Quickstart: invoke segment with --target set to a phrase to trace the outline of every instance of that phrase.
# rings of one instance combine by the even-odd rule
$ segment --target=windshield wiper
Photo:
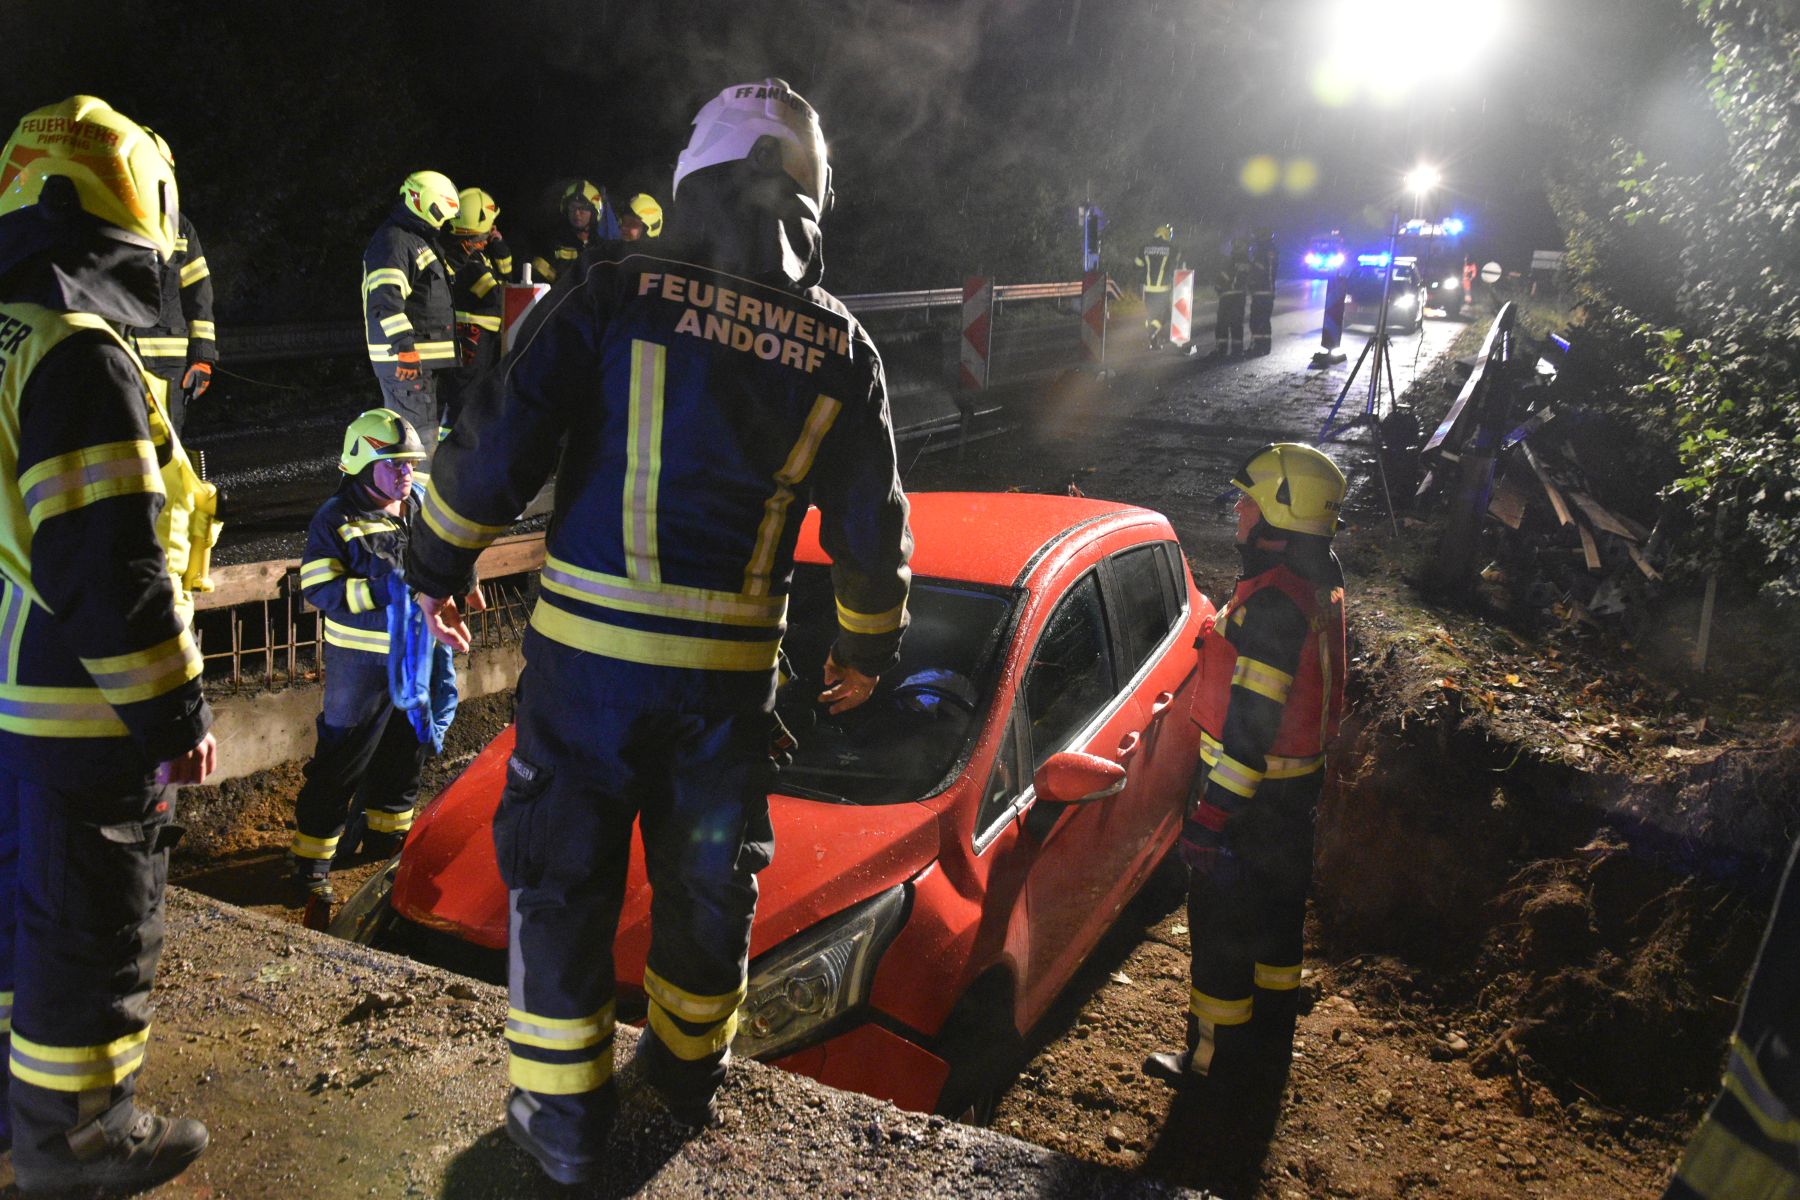
[[[804,799],[837,804],[853,804],[854,802],[843,796],[794,782],[778,774],[772,787],[773,791]]]

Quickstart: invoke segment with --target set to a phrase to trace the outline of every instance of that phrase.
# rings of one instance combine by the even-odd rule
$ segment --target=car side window
[[[1115,689],[1112,658],[1097,577],[1092,571],[1075,584],[1048,619],[1025,676],[1024,690],[1031,735],[1033,771],[1053,754],[1067,748],[1071,739],[1112,699]]]
[[[1124,675],[1134,675],[1166,637],[1176,614],[1170,593],[1168,572],[1159,545],[1151,542],[1122,552],[1112,557],[1113,597],[1117,602],[1109,606],[1123,628],[1128,659]]]
[[[1004,735],[976,818],[975,827],[977,842],[981,841],[990,828],[1009,808],[1025,786],[1018,749],[1017,721],[1009,717]]]

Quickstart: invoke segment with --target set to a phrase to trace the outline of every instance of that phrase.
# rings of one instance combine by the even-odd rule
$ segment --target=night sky
[[[1446,182],[1427,216],[1464,215],[1479,253],[1510,260],[1561,244],[1541,183],[1545,162],[1571,148],[1570,121],[1591,139],[1621,134],[1646,141],[1656,157],[1704,155],[1709,130],[1693,118],[1707,52],[1674,0],[1497,0],[1504,13],[1494,38],[1468,42],[1470,4],[1368,4],[1391,15],[1346,26],[1333,19],[1339,0],[745,0],[539,0],[509,5],[241,4],[4,1],[13,43],[0,83],[6,121],[75,91],[93,92],[165,134],[175,150],[185,209],[199,225],[230,320],[324,320],[356,315],[356,257],[407,171],[430,166],[497,195],[508,236],[527,245],[544,220],[554,180],[585,174],[620,196],[647,189],[666,202],[668,173],[696,108],[725,84],[779,74],[816,104],[831,144],[839,205],[827,230],[827,286],[843,292],[947,285],[976,270],[1015,280],[1073,277],[1077,270],[1076,204],[1090,197],[1113,218],[1107,260],[1119,274],[1153,226],[1173,219],[1201,259],[1230,234],[1270,224],[1292,245],[1334,226],[1373,240],[1392,210],[1411,207],[1398,177],[1421,157],[1442,165]],[[1323,92],[1318,71],[1329,60],[1338,72]]]

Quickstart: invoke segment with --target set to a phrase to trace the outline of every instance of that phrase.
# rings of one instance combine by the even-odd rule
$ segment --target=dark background
[[[1675,0],[1511,0],[1504,38],[1486,49],[1456,43],[1457,6],[1419,2],[1369,36],[1356,73],[1367,82],[1411,81],[1407,100],[1321,105],[1309,76],[1332,47],[1326,0],[770,0],[763,2],[559,0],[497,4],[380,5],[327,0],[297,5],[4,0],[3,119],[84,90],[161,131],[174,147],[185,210],[197,223],[217,280],[225,322],[355,319],[359,252],[408,171],[427,166],[497,195],[508,237],[527,246],[549,218],[555,180],[585,174],[621,197],[647,189],[668,205],[668,175],[696,108],[726,84],[782,76],[819,108],[832,152],[839,204],[828,227],[826,285],[842,293],[950,285],[971,272],[1011,281],[1073,278],[1079,270],[1076,206],[1089,196],[1110,214],[1107,265],[1124,278],[1134,249],[1161,221],[1174,220],[1198,263],[1232,233],[1270,224],[1291,248],[1334,226],[1373,244],[1390,213],[1413,203],[1398,192],[1401,172],[1423,157],[1441,165],[1447,181],[1426,215],[1465,217],[1473,253],[1512,264],[1562,242],[1543,189],[1547,164],[1622,133],[1670,158],[1700,152],[1711,131],[1691,117],[1708,51]],[[1300,194],[1247,195],[1239,171],[1255,155],[1314,164],[1317,184]]]

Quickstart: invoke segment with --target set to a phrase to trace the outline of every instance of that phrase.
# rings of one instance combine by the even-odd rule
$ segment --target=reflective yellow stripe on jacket
[[[343,624],[328,617],[323,617],[325,643],[342,648],[386,655],[389,649],[389,637],[386,631],[366,630]]]

